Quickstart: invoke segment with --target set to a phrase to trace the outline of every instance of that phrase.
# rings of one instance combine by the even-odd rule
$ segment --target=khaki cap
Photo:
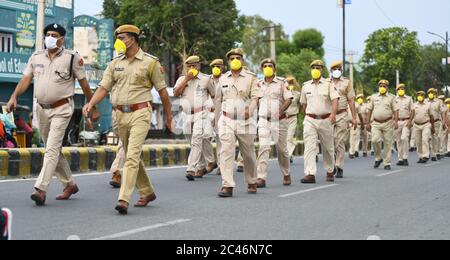
[[[244,52],[242,48],[235,48],[237,49],[233,49],[229,51],[226,55],[227,59],[228,58],[232,55],[238,55],[242,57],[244,57]]]
[[[406,85],[404,84],[399,84],[396,88],[396,90],[400,90],[398,89],[402,88],[406,89]]]
[[[380,80],[378,84],[379,85],[384,85],[389,86],[390,84],[391,83],[387,80]]]
[[[446,98],[448,99],[445,99],[445,103],[448,104],[450,104],[450,98]]]
[[[435,88],[431,88],[427,91],[428,95],[429,93],[433,93],[437,94],[437,90]]]
[[[260,64],[260,66],[262,69],[264,65],[268,63],[272,64],[275,68],[276,67],[276,63],[273,59],[267,58],[263,60],[262,60]]]
[[[310,65],[310,67],[317,66],[325,67],[324,66],[324,62],[321,60],[314,60]]]
[[[360,94],[356,96],[356,99],[363,98],[364,98],[364,94]]]
[[[420,95],[424,96],[427,94],[423,91],[419,91],[415,94],[418,96],[422,96]]]
[[[118,27],[115,32],[115,36],[119,35],[117,34],[128,33],[133,33],[139,35],[140,33],[140,29],[137,27],[133,25],[123,25],[119,27]]]
[[[198,56],[191,56],[186,59],[185,64],[193,64],[200,63],[200,57]]]
[[[437,98],[444,101],[445,99],[445,95],[441,95]]]
[[[216,66],[224,66],[224,62],[223,59],[217,59],[213,60],[209,66],[211,67]]]
[[[342,67],[343,63],[342,61],[336,61],[332,63],[330,68],[333,69],[333,68]]]

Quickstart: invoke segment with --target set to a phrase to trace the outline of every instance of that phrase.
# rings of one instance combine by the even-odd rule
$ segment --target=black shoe
[[[437,157],[433,157],[430,159],[434,162],[437,162]]]
[[[363,157],[368,157],[368,153],[363,153]]]
[[[316,163],[320,162],[319,161],[319,156],[316,156]]]
[[[350,159],[355,159],[355,155],[351,154],[349,156]]]
[[[237,172],[240,173],[244,172],[244,167],[242,166],[238,166],[237,168]]]
[[[402,160],[401,160],[395,165],[400,166],[404,166],[405,164],[406,163]]]
[[[359,152],[356,152],[355,155],[356,158],[359,158]]]
[[[290,163],[293,164],[294,162],[294,160],[292,156],[290,159]]]
[[[375,154],[375,152],[373,150],[371,153],[371,156],[374,156]]]
[[[380,161],[376,161],[374,167],[376,169],[378,169],[383,161],[381,159]]]
[[[409,166],[409,161],[407,160],[402,161],[404,162],[403,166]]]
[[[341,179],[344,178],[344,173],[343,169],[337,167],[336,169],[337,169],[336,173],[335,175],[337,179]]]
[[[450,152],[445,155],[446,157],[450,157]]]
[[[385,170],[390,171],[391,170],[391,166],[389,165],[388,165],[384,167]]]

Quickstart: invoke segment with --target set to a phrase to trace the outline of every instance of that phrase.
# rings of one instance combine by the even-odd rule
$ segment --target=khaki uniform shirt
[[[233,78],[232,72],[228,72],[221,77],[218,84],[217,95],[216,97],[222,108],[222,111],[232,115],[242,116],[245,112],[245,110],[250,104],[252,99],[256,99],[260,98],[260,90],[257,84],[256,74],[243,69],[240,73],[238,78]]]
[[[188,82],[188,84],[181,96],[180,104],[184,112],[190,114],[192,109],[198,109],[202,108],[211,107],[210,101],[212,96],[213,99],[215,95],[215,90],[212,78],[209,76],[202,73],[198,73],[197,77]],[[185,76],[181,76],[176,82],[175,89],[178,88],[185,78]]]
[[[342,77],[338,80],[332,79],[331,82],[332,86],[335,87],[338,92],[340,96],[338,110],[347,110],[349,105],[347,100],[353,99],[356,97],[355,92],[353,88],[350,80],[343,77]]]
[[[405,120],[410,118],[411,116],[414,105],[414,103],[412,97],[404,95],[406,96],[402,97],[397,96],[396,99],[397,105],[399,109],[399,120]]]
[[[72,97],[75,92],[75,79],[81,80],[86,78],[86,73],[83,66],[79,64],[81,59],[80,55],[74,51],[60,49],[54,57],[53,60],[50,60],[47,50],[36,51],[30,58],[23,74],[26,76],[34,77],[34,82],[36,97],[39,104],[52,104],[62,99]],[[72,75],[70,78],[70,67],[72,56],[74,57],[72,67]]]
[[[363,118],[364,122],[361,122],[360,118],[361,117],[357,116],[357,123],[360,124],[364,124],[362,123],[367,122],[367,107],[368,107],[367,103],[363,103],[361,106],[359,103],[356,103],[356,110],[357,114],[361,114],[362,118]]]
[[[266,82],[264,79],[257,82],[260,89],[261,96],[259,106],[259,116],[265,118],[272,118],[275,113],[277,114],[285,101],[289,99],[293,99],[292,92],[288,89],[289,85],[286,80],[280,77],[275,77],[271,83]]]
[[[104,73],[103,78],[99,85],[107,90],[111,92],[111,102],[113,106],[122,105],[130,105],[152,101],[151,88],[155,87],[158,92],[166,88],[166,84],[164,76],[164,71],[158,59],[146,53],[145,54],[141,48],[132,60],[133,61],[128,61],[125,55],[117,56],[108,66]]]
[[[389,93],[384,94],[386,95],[382,95],[379,93],[372,95],[372,99],[371,101],[368,105],[368,110],[371,111],[373,116],[374,120],[383,121],[394,117],[394,112],[398,111],[399,110],[396,102],[395,101],[396,96],[393,95]]]
[[[332,113],[332,101],[341,97],[338,92],[332,85],[330,80],[322,78],[317,85],[312,80],[305,83],[304,84],[302,89],[300,103],[307,106],[306,110],[306,114],[312,114],[321,116],[326,115]]]
[[[436,122],[440,120],[441,120],[441,114],[448,110],[447,109],[441,100],[435,99],[433,101],[427,100],[426,103],[429,103],[431,108],[431,114]]]
[[[300,107],[301,105],[300,100],[301,96],[301,92],[294,90],[293,92],[292,90],[293,97],[292,102],[288,109],[287,108],[286,114],[289,116],[296,115],[300,113]]]
[[[414,105],[415,116],[414,121],[414,122],[419,124],[423,124],[430,121],[431,110],[431,106],[430,103],[422,102],[424,103],[416,102]]]

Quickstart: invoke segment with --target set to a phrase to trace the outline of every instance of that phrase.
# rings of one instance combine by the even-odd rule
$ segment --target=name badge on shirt
[[[125,68],[115,68],[114,71],[118,72],[122,72],[125,71]]]

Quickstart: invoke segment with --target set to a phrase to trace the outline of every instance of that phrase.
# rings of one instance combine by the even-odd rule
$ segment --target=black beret
[[[47,25],[44,30],[44,35],[48,34],[47,33],[47,32],[52,31],[58,32],[60,35],[64,37],[66,34],[66,29],[62,26],[58,24],[54,23]]]

